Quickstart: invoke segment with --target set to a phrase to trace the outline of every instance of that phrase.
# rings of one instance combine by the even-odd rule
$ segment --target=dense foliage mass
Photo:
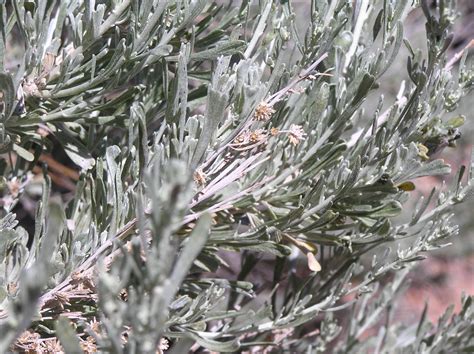
[[[456,106],[473,88],[474,73],[465,49],[448,60],[445,53],[451,43],[450,27],[457,13],[452,1],[423,1],[416,10],[410,1],[380,0],[313,0],[307,10],[308,25],[301,32],[290,1],[243,1],[239,4],[196,0],[68,0],[0,1],[0,49],[2,213],[0,227],[0,351],[105,352],[150,353],[166,350],[176,353],[202,350],[361,353],[367,352],[444,353],[462,352],[474,346],[473,298],[465,296],[461,312],[452,317],[449,311],[435,327],[424,316],[412,328],[398,323],[390,315],[411,265],[458,233],[451,219],[453,206],[472,194],[472,171],[462,166],[451,187],[440,186],[411,210],[405,207],[419,177],[452,173],[449,165],[437,157],[444,146],[454,146],[465,118],[454,113]],[[401,81],[396,101],[385,99],[378,88],[395,59],[405,61],[410,81]],[[410,11],[424,13],[427,49],[414,49],[404,37],[403,21]],[[36,210],[31,231],[15,213],[27,196]],[[409,57],[397,56],[402,47],[408,48]],[[375,108],[366,104],[372,98],[379,100]]]

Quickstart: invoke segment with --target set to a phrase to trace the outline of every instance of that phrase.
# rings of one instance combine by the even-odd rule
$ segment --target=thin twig
[[[465,47],[454,55],[449,62],[445,65],[444,69],[448,71],[453,67],[455,63],[461,59],[465,52],[467,50],[474,47],[474,39],[472,39]]]

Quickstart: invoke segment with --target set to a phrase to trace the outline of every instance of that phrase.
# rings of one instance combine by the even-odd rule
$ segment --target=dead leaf
[[[307,256],[308,264],[309,269],[314,272],[318,272],[322,269],[320,264],[316,259],[315,255],[312,253],[309,252],[305,255]]]

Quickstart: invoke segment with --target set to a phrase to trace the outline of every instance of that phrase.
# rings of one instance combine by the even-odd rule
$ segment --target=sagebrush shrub
[[[403,20],[416,5],[395,0],[311,1],[302,27],[290,1],[243,1],[239,4],[199,0],[31,1],[0,2],[0,89],[2,93],[1,135],[3,188],[0,251],[0,352],[15,351],[152,353],[169,349],[175,353],[206,350],[221,352],[348,352],[453,353],[473,348],[472,296],[463,298],[463,310],[451,319],[449,311],[435,329],[425,318],[408,328],[389,317],[408,270],[428,252],[443,246],[459,231],[452,221],[452,207],[472,193],[472,171],[460,168],[451,188],[437,188],[410,211],[410,198],[419,177],[449,174],[452,168],[437,157],[445,146],[454,146],[465,118],[454,113],[459,102],[472,91],[474,74],[466,49],[447,59],[456,10],[452,1],[420,2],[426,22],[426,50],[414,48],[404,39]],[[396,101],[383,97],[380,86],[393,62],[405,60],[409,81],[401,81]],[[25,197],[37,202],[31,233],[14,212]],[[407,58],[398,54],[403,46],[410,52]],[[375,98],[379,102],[373,109],[366,102]]]

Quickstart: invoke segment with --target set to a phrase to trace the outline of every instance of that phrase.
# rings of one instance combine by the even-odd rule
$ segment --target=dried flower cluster
[[[200,171],[199,169],[195,171],[193,175],[193,178],[195,182],[198,186],[203,186],[206,184],[207,178],[206,174],[201,170]]]
[[[275,112],[275,110],[269,105],[265,102],[261,102],[255,109],[254,118],[257,121],[262,121],[264,122],[269,121],[272,116]]]
[[[237,151],[239,152],[251,150],[254,148],[258,147],[261,149],[265,147],[267,142],[268,136],[268,132],[264,129],[260,128],[252,131],[251,130],[247,130],[242,133],[235,138],[233,142],[229,146],[232,151]]]
[[[306,134],[301,126],[293,124],[292,124],[288,132],[288,138],[291,144],[296,146],[297,145],[303,140],[305,139]]]

